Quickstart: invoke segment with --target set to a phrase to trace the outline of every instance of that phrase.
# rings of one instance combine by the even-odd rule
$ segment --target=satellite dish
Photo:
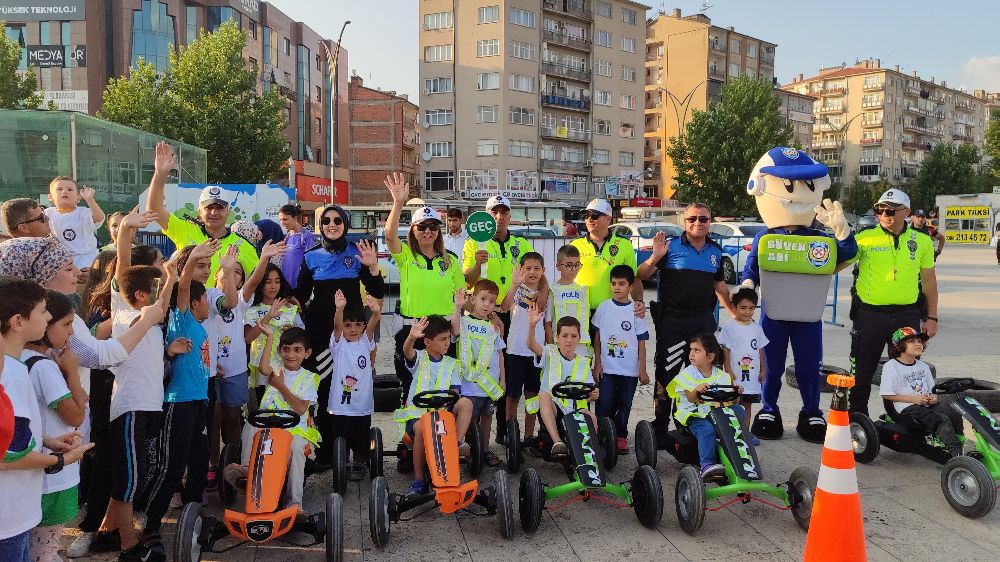
[[[431,160],[432,156],[430,152],[426,151],[422,153],[421,157],[423,161],[427,162]]]
[[[431,126],[430,122],[427,120],[425,120],[421,123],[422,127],[422,128],[427,129]]]

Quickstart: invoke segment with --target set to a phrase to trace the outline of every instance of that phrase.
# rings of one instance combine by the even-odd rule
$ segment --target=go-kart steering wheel
[[[251,425],[258,428],[272,428],[289,429],[298,425],[300,421],[300,415],[294,411],[290,410],[259,410],[249,417],[248,422]]]
[[[587,400],[593,390],[597,388],[597,385],[593,383],[564,381],[553,386],[552,391],[553,396],[561,399],[576,400]]]
[[[419,408],[432,409],[439,409],[446,408],[453,405],[461,398],[459,394],[452,390],[430,390],[417,393],[412,400],[412,405]]]
[[[705,402],[714,402],[718,403],[731,402],[740,398],[740,390],[734,385],[711,385],[704,391],[698,393],[698,398]]]
[[[934,394],[956,394],[975,386],[975,380],[971,378],[958,378],[939,382],[935,384],[931,391]]]

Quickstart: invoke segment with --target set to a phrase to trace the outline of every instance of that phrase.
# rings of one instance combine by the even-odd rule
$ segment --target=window
[[[753,44],[748,44],[747,49],[747,57],[750,58],[756,58],[757,54],[757,45]]]
[[[623,94],[622,93],[620,101],[620,107],[624,109],[635,110],[635,95]]]
[[[864,176],[878,176],[880,165],[860,165],[859,175]]]
[[[621,50],[625,52],[634,53],[636,52],[636,44],[634,38],[626,37],[623,36],[621,39]]]
[[[321,59],[320,55],[316,53],[315,58],[315,65],[317,70],[322,70]]]
[[[572,162],[584,162],[584,148],[572,147],[563,146],[561,152],[562,160]]]
[[[594,134],[605,135],[610,135],[610,121],[608,120],[599,119],[594,121]]]
[[[623,7],[621,11],[622,19],[623,22],[633,25],[636,25],[637,19],[637,13],[635,10]]]
[[[492,105],[490,106],[479,106],[477,110],[477,123],[498,123],[498,105]]]
[[[453,12],[439,12],[437,13],[429,13],[424,15],[424,29],[433,30],[451,28],[453,25]]]
[[[167,5],[162,2],[143,0],[141,4],[141,10],[132,10],[133,18],[132,47],[131,65],[135,65],[140,58],[153,65],[158,73],[165,73],[169,65],[169,54],[174,51],[172,46],[175,42],[175,17],[167,15]],[[41,22],[40,27],[41,31],[39,39],[41,44],[51,44],[56,43],[47,36],[50,27],[48,22]],[[230,8],[226,8],[230,13],[234,11]],[[43,89],[48,89],[43,82]],[[43,79],[47,74],[42,72]],[[21,48],[22,53],[26,50]]]
[[[441,77],[437,78],[425,79],[425,92],[429,94],[437,93],[452,92],[453,86],[452,78],[448,77]]]
[[[314,132],[319,133],[321,129],[321,119],[317,116],[314,120]]]
[[[620,136],[623,138],[635,138],[635,128],[634,124],[628,123],[621,123],[620,128]]]
[[[740,54],[741,50],[741,42],[736,39],[730,39],[730,52],[736,54]]]
[[[185,11],[186,31],[187,44],[190,45],[197,37],[197,8],[193,6],[187,6]]]
[[[594,103],[598,105],[609,106],[611,105],[611,92],[603,90],[596,90]]]
[[[533,44],[517,41],[512,41],[510,47],[510,56],[516,58],[527,60],[535,60],[536,48]]]
[[[242,14],[229,7],[221,7],[215,6],[206,8],[206,11],[208,32],[216,32],[223,22],[232,20],[237,22],[238,27],[242,28]],[[160,12],[160,16],[166,16],[166,9],[164,3],[164,7]],[[155,18],[152,21],[146,20],[147,27],[151,22],[155,28]],[[143,0],[143,4],[150,4],[150,0]]]
[[[322,101],[321,87],[317,84],[315,87],[315,100],[317,103],[321,103]]]
[[[250,57],[248,60],[251,70],[256,74],[258,71],[259,67],[257,59]]]
[[[510,23],[530,28],[535,28],[535,16],[534,12],[517,8],[511,8],[510,13]]]
[[[595,11],[597,15],[608,18],[612,18],[612,7],[610,3],[605,1],[598,1],[595,5]]]
[[[634,152],[619,152],[619,164],[622,166],[634,166],[635,154]]]
[[[499,39],[487,39],[477,41],[477,57],[482,57],[499,56]]]
[[[534,119],[535,115],[533,109],[517,107],[510,107],[510,124],[530,125],[534,125]]]
[[[599,30],[595,30],[594,39],[595,44],[605,47],[611,48],[612,37],[611,33],[606,31]]]
[[[499,14],[500,10],[498,5],[494,5],[490,6],[486,6],[478,8],[478,24],[495,23],[499,22]]]
[[[266,65],[278,65],[278,48],[276,36],[273,30],[268,27],[263,27],[263,63]],[[265,90],[270,86],[270,82],[265,81]]]
[[[753,69],[748,67],[746,70],[746,76],[750,78],[756,78],[756,71]]]
[[[282,46],[283,54],[288,55],[290,55],[290,40],[286,37],[287,38],[282,38]]]
[[[622,80],[633,82],[636,80],[636,69],[633,67],[622,65]]]
[[[430,153],[431,157],[453,157],[453,147],[452,142],[424,142],[424,151]]]
[[[612,63],[609,61],[601,60],[597,60],[594,70],[597,74],[608,77],[612,77]]]
[[[535,92],[535,77],[531,76],[515,74],[511,74],[509,77],[509,88],[514,91]]]
[[[499,154],[499,143],[497,139],[482,139],[477,141],[477,156],[495,156]]]
[[[513,157],[534,157],[534,143],[530,141],[510,140],[509,143],[509,155]]]
[[[729,70],[729,77],[739,77],[740,73],[740,65],[736,63],[731,63]]]
[[[434,45],[425,47],[424,54],[424,62],[435,62],[452,60],[452,47],[451,43],[446,45]]]
[[[425,110],[425,122],[431,126],[444,125],[449,125],[453,124],[453,114],[452,110],[442,109],[437,109],[433,110]]]
[[[539,158],[546,160],[555,160],[555,147],[552,145],[544,145],[544,144],[540,146],[539,153]]]
[[[454,190],[454,171],[450,170],[442,171],[425,171],[424,176],[424,188],[429,191],[450,191]]]
[[[477,90],[492,90],[499,89],[499,72],[494,72],[492,73],[481,73],[477,75]]]
[[[592,157],[595,164],[610,164],[610,151],[607,149],[594,149],[592,153]]]

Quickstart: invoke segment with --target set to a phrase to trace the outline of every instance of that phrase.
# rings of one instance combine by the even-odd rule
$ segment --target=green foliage
[[[224,24],[214,33],[202,34],[188,47],[181,47],[179,54],[171,54],[168,73],[159,77],[153,66],[141,60],[132,70],[130,76],[111,80],[104,93],[103,118],[208,149],[208,181],[214,183],[253,183],[264,182],[282,174],[290,153],[284,132],[287,125],[284,112],[286,100],[275,90],[264,94],[258,93],[256,70],[248,67],[242,55],[247,36],[231,21]]]
[[[0,109],[37,109],[42,104],[44,97],[41,92],[36,91],[37,83],[34,68],[29,66],[23,78],[18,76],[17,72],[21,57],[21,46],[7,37],[5,33],[0,33]],[[4,31],[6,22],[0,19],[0,31]]]
[[[746,195],[745,188],[750,172],[763,154],[777,146],[788,146],[792,137],[792,129],[778,114],[780,102],[769,83],[744,77],[724,84],[718,101],[710,104],[706,112],[696,111],[681,136],[671,138],[667,154],[674,161],[679,199],[683,201],[699,201],[708,204],[716,215],[752,215],[757,213],[753,198]]]
[[[990,159],[990,166],[989,170],[996,180],[1000,180],[1000,110],[994,110],[988,123],[985,135],[983,151]]]
[[[873,189],[873,184],[864,181],[856,175],[853,182],[846,187],[844,199],[841,202],[845,211],[858,215],[862,215],[872,210],[873,206],[881,192],[875,193],[875,189]]]
[[[940,195],[949,195],[978,192],[982,182],[977,167],[981,159],[977,146],[968,144],[937,144],[926,156],[920,166],[916,180],[910,193],[912,209],[935,207],[935,196]]]

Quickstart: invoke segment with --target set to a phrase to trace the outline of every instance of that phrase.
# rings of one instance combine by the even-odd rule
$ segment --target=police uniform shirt
[[[418,318],[434,314],[450,317],[454,309],[454,295],[457,290],[465,287],[465,280],[457,257],[449,252],[447,262],[439,255],[429,258],[418,252],[413,252],[408,244],[402,243],[399,252],[391,255],[400,270],[400,311],[403,316],[410,318]]]
[[[879,226],[858,232],[855,236],[858,246],[858,272],[856,282],[856,292],[861,301],[870,305],[908,305],[916,303],[919,293],[920,271],[934,267],[934,252],[932,238],[906,225],[898,236]]]
[[[634,247],[629,239],[613,235],[609,236],[599,248],[587,235],[574,240],[570,243],[579,250],[581,265],[576,281],[578,284],[588,287],[589,308],[593,311],[603,302],[611,298],[610,270],[615,266],[623,264],[631,267],[634,274],[637,270],[637,265]]]
[[[672,238],[667,253],[656,265],[659,275],[657,297],[661,307],[695,312],[702,311],[707,312],[713,310],[716,303],[715,282],[725,280],[722,262],[723,250],[719,244],[707,237],[700,251],[688,242],[686,232],[679,237]]]
[[[510,287],[512,272],[515,266],[520,263],[520,259],[525,253],[534,251],[533,247],[525,238],[508,233],[507,239],[500,241],[494,238],[485,243],[485,249],[490,256],[486,264],[486,274],[484,278],[495,282],[499,288],[499,294],[497,298],[498,306],[503,300]],[[467,270],[476,264],[475,254],[480,248],[480,243],[468,238],[464,246],[462,270]]]

